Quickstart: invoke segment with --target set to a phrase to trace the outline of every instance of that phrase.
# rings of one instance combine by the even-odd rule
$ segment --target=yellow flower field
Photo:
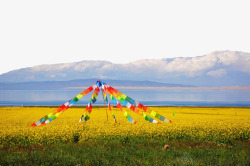
[[[230,143],[236,141],[249,141],[250,135],[250,108],[219,108],[179,107],[151,107],[151,109],[169,119],[173,120],[173,112],[175,109],[175,117],[173,123],[167,123],[155,124],[147,122],[142,116],[124,108],[136,122],[136,124],[131,124],[118,109],[113,109],[118,123],[114,123],[111,113],[108,109],[108,122],[107,119],[105,107],[99,108],[94,107],[89,119],[85,125],[78,122],[85,108],[85,107],[70,108],[49,124],[42,127],[27,128],[29,125],[55,109],[50,107],[0,107],[0,146],[32,145],[43,144],[43,145],[50,144],[60,143],[94,141],[103,140],[108,141],[114,139],[122,141],[127,141],[126,138],[135,139],[132,141],[150,141],[151,139],[174,140],[209,141],[220,143]]]

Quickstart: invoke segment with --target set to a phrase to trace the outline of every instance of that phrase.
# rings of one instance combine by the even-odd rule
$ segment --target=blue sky
[[[203,55],[218,50],[228,50],[250,52],[250,32],[249,15],[250,17],[249,1],[211,0],[205,1],[195,0],[183,1],[185,0],[167,1],[149,1],[145,0],[141,1],[130,0],[124,1],[62,1],[45,1],[28,1],[25,0],[21,1],[0,1],[0,53],[1,57],[0,66],[0,74],[16,69],[43,64],[63,63],[80,61],[85,60],[105,60],[117,63],[126,63],[141,59],[153,59],[177,57],[191,57]]]

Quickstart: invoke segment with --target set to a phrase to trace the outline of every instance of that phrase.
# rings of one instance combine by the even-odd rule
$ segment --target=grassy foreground
[[[146,121],[139,115],[127,110],[131,116],[137,123],[133,124],[127,121],[120,111],[114,108],[114,113],[117,119],[118,123],[114,123],[110,112],[107,120],[105,108],[94,108],[90,115],[90,119],[85,126],[78,122],[85,108],[71,108],[46,126],[33,128],[28,128],[28,126],[53,110],[55,108],[45,107],[0,107],[0,165],[249,165],[250,163],[250,108],[211,108],[189,107],[152,107],[151,109],[170,119],[173,119],[173,111],[175,110],[175,118],[173,123],[169,123],[153,124]],[[167,143],[171,147],[168,149],[162,149]]]

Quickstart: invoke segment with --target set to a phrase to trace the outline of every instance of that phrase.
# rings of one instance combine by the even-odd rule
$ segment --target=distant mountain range
[[[5,83],[0,83],[0,89],[9,90],[46,90],[75,89],[83,89],[87,87],[89,87],[95,83],[99,79],[95,78],[97,79],[84,79],[65,81],[55,81],[35,82],[25,82]],[[129,88],[138,87],[188,87],[192,87],[187,85],[175,84],[161,83],[149,81],[136,81],[122,80],[124,81],[116,80],[105,80],[105,83],[115,87],[131,87]]]
[[[75,86],[76,84],[80,82],[81,86],[88,86],[90,82],[86,85],[81,81],[78,82],[76,79],[82,79],[99,78],[104,80],[121,80],[142,81],[146,80],[153,81],[148,83],[152,84],[155,82],[168,83],[169,85],[178,84],[182,86],[204,86],[208,87],[223,86],[246,86],[250,85],[250,54],[236,51],[219,51],[197,57],[184,57],[160,59],[140,60],[125,64],[116,64],[106,61],[85,61],[70,63],[46,65],[42,65],[26,68],[16,70],[0,75],[1,88],[8,83],[14,83],[11,85],[17,85],[16,82],[25,82],[28,86],[27,82],[32,82],[29,86],[34,85],[38,86],[40,84],[35,82],[43,82],[43,86],[47,86],[44,81],[54,81],[52,82],[47,82],[49,86],[62,86],[71,84]],[[134,81],[132,85],[137,85]],[[55,81],[64,81],[59,83]],[[118,84],[124,83],[122,81]]]

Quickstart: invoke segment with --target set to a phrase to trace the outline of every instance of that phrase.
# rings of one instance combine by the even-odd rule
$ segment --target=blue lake
[[[133,89],[123,89],[119,91],[140,102],[145,105],[170,106],[229,106],[250,107],[250,90],[194,90],[158,89],[152,89],[148,90],[140,89],[139,90]],[[22,105],[26,106],[45,105],[61,105],[81,92],[81,90],[76,90],[0,90],[0,106],[18,106]],[[88,102],[92,94],[90,93],[79,100],[75,105],[87,105]],[[100,91],[96,105],[102,105],[104,104],[102,96]]]

